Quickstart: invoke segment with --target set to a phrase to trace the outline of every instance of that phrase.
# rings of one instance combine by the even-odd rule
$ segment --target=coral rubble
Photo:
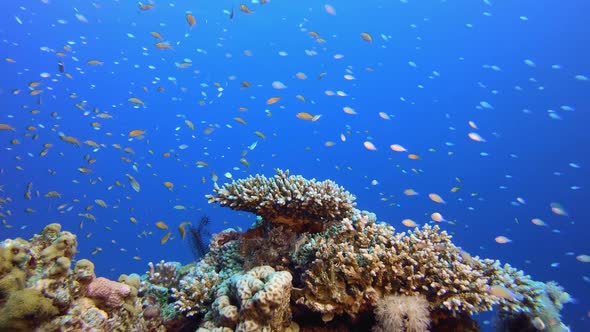
[[[536,282],[523,272],[496,260],[473,257],[453,244],[450,235],[436,226],[426,225],[408,232],[396,232],[392,226],[378,222],[375,214],[355,209],[354,197],[331,181],[318,182],[279,171],[273,178],[258,176],[215,187],[216,195],[207,195],[208,201],[259,215],[256,224],[244,233],[231,229],[213,235],[207,253],[197,262],[184,266],[174,262],[150,263],[146,275],[122,275],[117,282],[95,276],[93,263],[83,258],[70,267],[77,247],[76,237],[56,224],[49,225],[31,240],[4,240],[0,245],[0,330],[26,331],[31,329],[73,331],[109,331],[116,327],[128,331],[178,331],[189,329],[201,331],[340,331],[364,330],[385,331],[479,331],[477,323],[471,318],[472,314],[495,308],[499,311],[497,329],[504,331],[568,331],[560,319],[560,311],[571,298],[555,282]]]

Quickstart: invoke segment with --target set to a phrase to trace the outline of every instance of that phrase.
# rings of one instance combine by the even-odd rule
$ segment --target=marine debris
[[[188,327],[198,331],[404,331],[479,331],[479,326],[471,314],[498,309],[497,328],[503,331],[569,331],[560,320],[560,309],[572,299],[558,284],[534,281],[523,272],[496,260],[474,257],[454,245],[449,234],[436,226],[426,225],[408,232],[396,232],[392,226],[378,222],[374,214],[356,209],[353,196],[331,181],[308,180],[279,170],[273,178],[257,176],[215,187],[215,193],[207,196],[208,200],[235,209],[257,213],[259,217],[255,225],[243,233],[231,229],[212,235],[207,253],[198,261],[185,266],[172,262],[150,263],[148,272],[141,278],[137,275],[123,276],[116,281],[95,277],[91,261],[78,260],[72,272],[70,265],[76,250],[76,237],[53,223],[29,241],[20,239],[3,241],[0,247],[0,329],[27,330],[36,328],[51,330],[59,326],[62,331],[107,330],[119,325],[128,331],[178,331]],[[21,300],[35,297],[35,301]]]

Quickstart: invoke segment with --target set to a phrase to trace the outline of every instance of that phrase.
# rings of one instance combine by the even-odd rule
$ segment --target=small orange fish
[[[191,12],[187,12],[186,15],[186,20],[189,25],[191,28],[196,24],[196,20],[194,16]]]
[[[178,227],[179,232],[182,240],[184,240],[186,233],[186,226],[191,224],[190,222],[186,221],[184,222],[182,222]]]
[[[511,301],[520,301],[524,298],[522,294],[520,294],[516,293],[505,287],[497,285],[493,285],[493,286],[488,287],[487,291],[492,295],[501,298]]]
[[[496,237],[495,238],[495,242],[499,244],[504,244],[512,242],[512,240],[511,240],[505,236],[498,236]]]
[[[141,99],[134,97],[132,97],[128,99],[128,101],[134,104],[141,105],[145,105],[143,101]]]
[[[171,191],[173,191],[174,185],[173,183],[169,181],[166,181],[162,184]]]
[[[240,117],[235,117],[234,120],[239,123],[245,125],[248,123],[243,119]]]
[[[64,141],[71,144],[78,145],[79,147],[80,143],[75,137],[71,136],[60,135],[60,138]]]
[[[245,4],[241,4],[239,7],[240,11],[241,11],[248,14],[252,14],[254,12],[250,10]]]
[[[558,215],[564,216],[568,216],[568,214],[560,203],[553,202],[550,204],[551,210],[552,212]]]
[[[363,32],[360,34],[362,39],[367,42],[370,43],[374,40],[373,39],[372,37],[369,33],[365,32]]]
[[[161,39],[159,40],[163,39],[161,34],[158,32],[157,32],[153,31],[155,32],[150,32],[150,35],[157,39]]]
[[[266,104],[269,105],[277,103],[281,98],[282,97],[272,97],[266,100]]]
[[[131,130],[128,134],[129,137],[136,137],[141,136],[145,134],[145,130],[135,129],[136,130]]]
[[[407,227],[415,227],[418,225],[411,219],[404,219],[403,221],[402,219],[402,224]]]
[[[108,206],[104,200],[100,199],[95,199],[95,203],[104,208],[107,208]]]
[[[300,112],[296,114],[296,117],[303,120],[311,120],[315,117],[310,113],[306,112]]]
[[[171,235],[171,232],[168,232],[161,238],[160,243],[162,245],[164,245],[169,239]]]
[[[159,229],[163,230],[167,230],[168,228],[168,227],[163,221],[159,221],[155,223],[155,226]]]
[[[91,60],[87,61],[87,64],[90,65],[101,65],[105,62],[103,62],[99,60]]]
[[[79,166],[78,171],[85,174],[91,173],[93,171],[89,168],[87,167],[80,167]]]
[[[344,113],[351,114],[349,115],[354,115],[358,114],[354,109],[348,106],[347,106],[343,107],[343,109]]]
[[[403,193],[407,196],[413,196],[418,195],[418,191],[417,193],[414,189],[408,188],[410,189],[405,189]]]
[[[431,214],[431,219],[436,222],[441,222],[445,221],[444,217],[439,212],[435,212]]]
[[[0,130],[16,131],[17,130],[13,127],[9,125],[0,123]]]
[[[140,10],[145,11],[151,10],[154,6],[154,5],[150,3],[151,4],[141,4],[141,2],[138,6]]]
[[[404,147],[398,144],[392,144],[391,146],[390,144],[390,149],[396,152],[403,152],[408,151]]]
[[[468,137],[472,140],[478,142],[486,142],[486,140],[482,138],[479,134],[474,132],[470,132],[469,134],[468,132]]]
[[[172,49],[172,47],[170,43],[162,41],[155,44],[155,47],[159,49]]]
[[[441,196],[435,193],[430,193],[428,196],[432,201],[438,203],[442,204],[446,204],[446,203],[442,198]]]
[[[369,141],[365,141],[363,144],[366,149],[372,151],[378,150],[377,149],[373,143]]]

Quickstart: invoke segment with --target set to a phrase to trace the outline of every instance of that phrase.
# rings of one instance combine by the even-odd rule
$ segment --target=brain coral
[[[199,331],[230,329],[238,331],[284,331],[286,327],[290,325],[291,319],[290,300],[292,275],[286,271],[275,271],[271,266],[258,266],[244,273],[238,273],[220,285],[217,291],[216,298],[212,306],[212,310],[205,316],[205,321]]]
[[[289,176],[289,170],[284,172],[277,169],[277,174],[270,178],[259,175],[224,184],[221,188],[215,185],[215,194],[206,196],[210,204],[216,202],[223,206],[227,206],[233,209],[256,213],[264,219],[273,223],[282,224],[299,231],[320,231],[324,229],[329,221],[337,221],[351,216],[355,205],[355,197],[331,180],[319,181],[306,179],[300,176]]]

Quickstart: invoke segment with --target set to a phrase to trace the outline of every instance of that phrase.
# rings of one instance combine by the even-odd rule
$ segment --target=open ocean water
[[[146,272],[148,262],[165,260],[189,263],[194,257],[175,229],[184,222],[195,222],[205,213],[212,221],[207,231],[213,233],[229,227],[247,229],[256,220],[254,215],[206,204],[216,178],[219,184],[256,174],[273,175],[276,167],[308,178],[331,179],[357,196],[358,208],[373,212],[402,232],[410,220],[419,225],[431,222],[436,211],[445,219],[439,225],[454,236],[454,243],[475,256],[500,259],[542,281],[555,280],[576,299],[563,310],[563,322],[574,331],[590,331],[590,207],[588,202],[590,181],[590,50],[589,1],[412,0],[318,1],[161,1],[0,0],[0,130],[0,238],[30,237],[53,221],[78,235],[78,257],[93,260],[98,275],[114,279],[121,273]],[[484,330],[493,330],[491,313],[477,317]],[[154,226],[161,220],[173,230],[167,242],[161,238],[168,232]],[[428,198],[431,193],[439,195],[444,204]],[[141,186],[139,191],[132,189],[133,180]]]

